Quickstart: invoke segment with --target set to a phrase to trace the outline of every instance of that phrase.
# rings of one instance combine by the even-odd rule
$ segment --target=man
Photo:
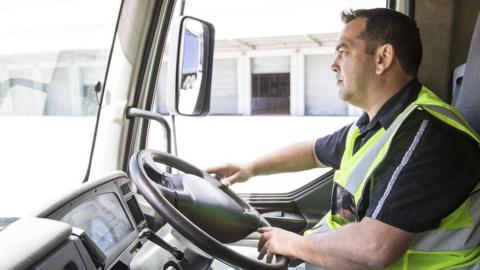
[[[206,170],[217,175],[226,186],[247,180],[252,176],[294,171],[329,166],[336,169],[331,210],[313,230],[302,236],[277,228],[259,228],[262,235],[259,244],[260,256],[271,260],[271,254],[279,254],[305,261],[308,269],[319,269],[315,266],[330,269],[360,269],[381,268],[422,269],[467,268],[480,266],[479,229],[480,214],[476,210],[480,204],[480,136],[470,129],[458,112],[443,102],[430,91],[421,85],[416,78],[422,55],[420,36],[416,23],[405,15],[386,9],[343,11],[342,16],[345,26],[338,40],[332,69],[335,73],[340,98],[366,111],[358,121],[314,142],[298,143],[244,165],[228,164]]]

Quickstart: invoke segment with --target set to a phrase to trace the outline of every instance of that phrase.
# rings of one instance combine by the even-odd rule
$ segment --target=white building
[[[334,74],[330,67],[334,57],[334,46],[337,35],[335,32],[325,34],[316,34],[215,40],[215,45],[210,114],[231,115],[245,115],[268,114],[291,115],[299,116],[306,115],[339,116],[356,115],[360,113],[359,109],[347,104],[339,99]],[[165,95],[167,64],[163,64],[157,92],[160,97]],[[166,113],[165,104],[159,104],[159,110]]]

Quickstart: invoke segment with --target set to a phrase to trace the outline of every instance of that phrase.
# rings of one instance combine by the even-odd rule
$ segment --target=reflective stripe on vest
[[[466,201],[456,210],[461,214],[456,216],[454,211],[449,217],[453,220],[448,221],[448,217],[443,220],[438,229],[432,231],[428,231],[421,234],[412,245],[411,248],[418,251],[453,251],[461,249],[470,249],[478,247],[480,240],[480,211],[477,210],[480,209],[480,183],[469,198],[471,199]],[[460,215],[469,212],[470,216],[463,217]],[[431,237],[423,237],[428,234]],[[459,226],[454,226],[458,224]]]
[[[414,111],[418,107],[414,104],[412,104],[398,116],[391,125],[382,135],[375,143],[369,151],[364,155],[363,155],[362,159],[352,171],[349,178],[347,178],[346,183],[342,183],[344,188],[350,192],[351,194],[355,194],[358,187],[364,182],[370,171],[371,166],[376,158],[377,158],[380,151],[387,143],[387,141],[392,140],[393,136],[404,121],[410,113]]]
[[[458,208],[443,220],[437,229],[427,231],[418,235],[404,256],[397,262],[389,268],[396,269],[455,269],[462,268],[469,269],[480,264],[480,185],[479,183],[467,200]],[[468,124],[456,109],[440,100],[433,92],[423,86],[416,101],[411,104],[401,113],[395,119],[387,130],[381,129],[353,155],[353,147],[355,139],[360,133],[357,125],[352,125],[348,133],[344,155],[341,162],[340,170],[335,173],[334,181],[354,195],[356,205],[362,197],[365,184],[377,167],[381,164],[387,153],[392,140],[398,129],[411,113],[419,108],[428,112],[436,118],[468,135],[480,145],[480,137]],[[306,232],[306,234],[324,232],[338,228],[343,225],[335,222],[330,211],[312,230]],[[388,193],[388,188],[392,186],[405,163],[408,162],[408,156],[414,149],[423,132],[422,128],[423,122],[410,148],[406,153],[398,168],[393,174],[387,187],[386,197]],[[372,216],[374,218],[380,209],[381,199],[378,207]]]

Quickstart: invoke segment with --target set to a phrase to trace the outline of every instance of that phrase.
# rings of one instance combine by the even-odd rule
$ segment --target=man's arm
[[[364,218],[361,222],[349,224],[331,232],[314,234],[307,236],[301,236],[278,228],[268,227],[258,229],[262,234],[259,244],[260,254],[262,258],[266,253],[271,254],[278,254],[300,259],[311,264],[320,266],[329,269],[373,269],[382,268],[398,260],[404,253],[416,235],[370,218]]]
[[[207,169],[207,172],[216,174],[217,179],[222,179],[223,184],[230,185],[237,182],[243,182],[254,176],[261,175],[266,175],[279,173],[305,170],[317,167],[326,167],[319,162],[315,155],[314,146],[315,141],[307,141],[305,142],[297,143],[286,147],[264,156],[244,165],[226,164],[220,166]]]

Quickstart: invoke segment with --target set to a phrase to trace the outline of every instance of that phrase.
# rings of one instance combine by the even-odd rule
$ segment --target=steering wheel
[[[200,249],[214,257],[232,266],[244,269],[286,269],[288,265],[288,258],[276,254],[276,262],[270,264],[247,257],[228,247],[225,243],[230,243],[242,239],[258,228],[271,225],[255,209],[238,196],[230,189],[208,174],[189,163],[169,154],[153,150],[141,150],[131,157],[129,165],[129,173],[131,178],[148,203],[176,230]],[[160,168],[156,162],[176,169],[186,174],[170,174]]]

